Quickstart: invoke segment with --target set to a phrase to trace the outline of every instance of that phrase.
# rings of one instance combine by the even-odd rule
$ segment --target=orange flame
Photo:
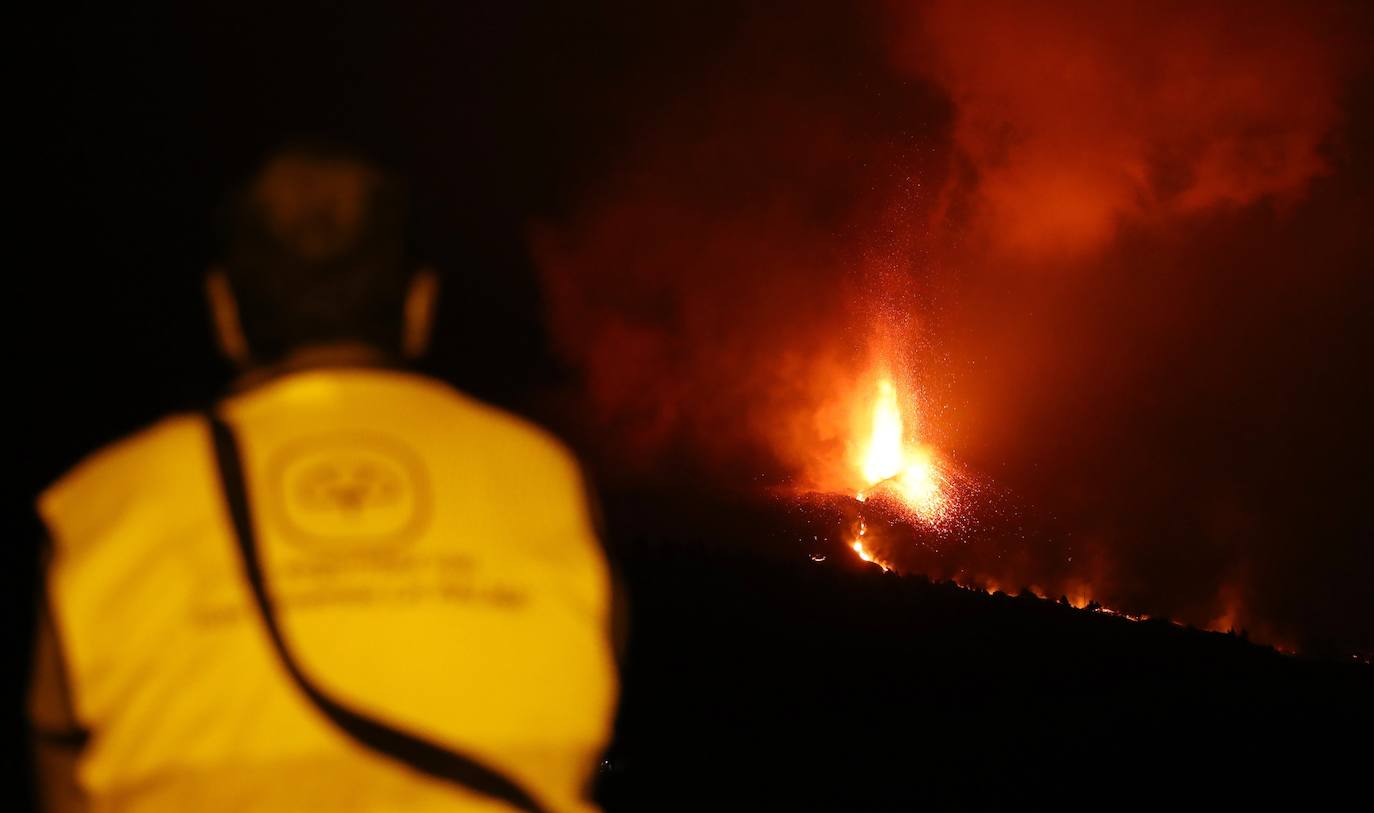
[[[943,476],[929,448],[909,440],[896,388],[890,376],[883,374],[877,382],[877,395],[873,406],[871,428],[868,441],[862,452],[859,467],[865,487],[855,495],[860,502],[866,501],[871,493],[879,491],[894,496],[924,522],[931,523],[940,520],[948,504]]]
[[[909,520],[933,527],[940,526],[954,510],[953,486],[932,450],[916,441],[911,412],[904,415],[899,390],[892,377],[884,368],[877,377],[875,395],[871,405],[858,420],[855,435],[862,439],[855,446],[852,459],[854,478],[862,487],[852,492],[859,503],[866,503],[871,499],[879,499],[890,508],[899,508]],[[891,570],[895,565],[880,558],[867,534],[867,525],[861,519],[850,546],[861,559]]]

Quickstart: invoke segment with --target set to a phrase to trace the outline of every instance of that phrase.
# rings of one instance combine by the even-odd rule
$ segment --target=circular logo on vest
[[[336,549],[385,547],[409,541],[419,534],[428,516],[429,493],[423,465],[418,455],[401,443],[389,437],[368,433],[342,433],[302,438],[283,447],[273,456],[270,470],[273,492],[282,529],[293,541]]]

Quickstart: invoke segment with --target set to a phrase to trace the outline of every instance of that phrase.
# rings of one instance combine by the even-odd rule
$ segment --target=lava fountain
[[[866,443],[861,444],[857,466],[864,484],[854,495],[860,503],[878,497],[894,502],[905,514],[927,526],[938,527],[948,519],[953,508],[953,483],[932,448],[916,441],[914,421],[904,420],[899,395],[891,375],[884,373],[878,377],[871,415],[871,424]]]

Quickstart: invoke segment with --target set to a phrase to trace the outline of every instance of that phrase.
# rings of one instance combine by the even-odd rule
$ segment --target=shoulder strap
[[[329,697],[305,675],[284,641],[265,582],[259,558],[238,445],[232,429],[212,411],[206,413],[211,428],[219,471],[246,575],[275,650],[295,683],[316,707],[343,732],[365,746],[433,777],[451,782],[473,792],[497,799],[528,813],[543,813],[543,809],[533,797],[507,777],[470,757],[350,709]]]

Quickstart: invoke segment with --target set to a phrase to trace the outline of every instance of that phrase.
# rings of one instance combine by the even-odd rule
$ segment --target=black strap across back
[[[238,443],[232,428],[212,411],[207,411],[220,476],[247,580],[276,652],[299,689],[336,726],[355,741],[427,775],[450,782],[473,792],[503,801],[516,809],[530,813],[543,813],[544,809],[531,795],[506,776],[471,757],[353,710],[330,697],[305,675],[284,641],[271,599],[267,591],[257,545]]]

